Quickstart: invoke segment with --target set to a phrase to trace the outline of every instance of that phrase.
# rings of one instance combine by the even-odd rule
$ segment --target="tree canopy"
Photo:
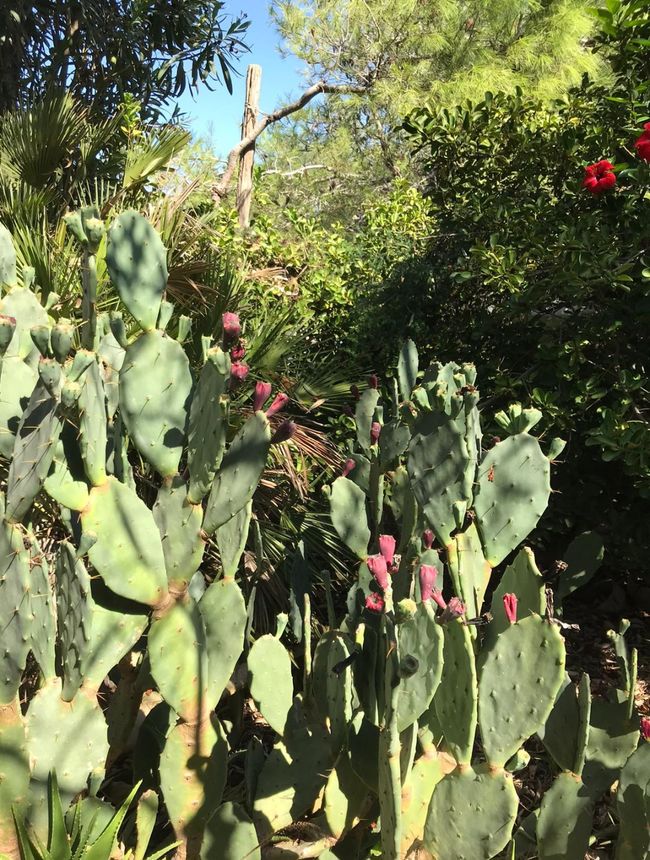
[[[334,217],[351,212],[363,196],[385,186],[396,177],[409,175],[412,164],[402,139],[395,131],[409,111],[426,104],[451,106],[466,98],[480,99],[485,90],[512,92],[521,85],[533,96],[555,97],[579,82],[584,72],[596,77],[601,69],[600,58],[586,47],[594,23],[583,0],[567,0],[531,3],[526,0],[502,0],[468,3],[457,0],[435,0],[425,3],[414,0],[277,0],[271,11],[288,49],[303,60],[309,84],[320,81],[338,88],[338,92],[311,103],[310,107],[274,129],[263,145],[266,159],[273,169],[304,170],[302,182],[278,189],[303,205],[314,199]]]
[[[5,37],[0,43],[0,111],[35,102],[51,89],[66,90],[98,116],[112,116],[127,93],[140,101],[144,119],[157,118],[170,98],[178,97],[187,89],[220,81],[230,88],[233,61],[246,48],[243,40],[248,24],[245,16],[232,17],[224,12],[224,3],[209,0],[75,0],[9,0],[0,11],[0,31]]]

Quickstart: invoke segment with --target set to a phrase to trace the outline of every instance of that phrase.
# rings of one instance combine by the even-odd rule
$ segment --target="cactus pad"
[[[565,650],[563,640],[556,626],[535,614],[511,625],[499,635],[493,648],[487,651],[480,667],[479,694],[479,720],[484,751],[491,765],[502,766],[513,756],[526,740],[544,724],[552,708],[564,677]]]
[[[261,860],[261,854],[257,836],[254,825],[243,807],[239,803],[227,802],[221,804],[209,820],[206,826],[200,855],[202,860],[255,860]]]
[[[193,574],[200,566],[204,549],[204,542],[201,536],[201,528],[203,513],[201,506],[190,503],[187,496],[187,484],[178,476],[164,482],[160,488],[152,511],[155,522],[159,529],[168,581],[171,588],[180,591],[188,584]]]
[[[207,504],[203,528],[209,534],[229,520],[244,507],[252,498],[266,464],[271,438],[270,425],[264,413],[256,412],[238,431],[222,461],[221,466],[214,480]]]
[[[443,635],[442,628],[426,610],[423,604],[419,604],[413,617],[397,626],[399,652],[401,664],[415,660],[414,671],[402,674],[397,709],[397,725],[400,732],[416,721],[428,707],[440,682],[443,670]]]
[[[478,526],[487,559],[493,567],[498,564],[530,534],[547,506],[550,492],[550,463],[541,450],[537,439],[524,432],[504,439],[488,451],[478,469],[478,489],[475,494],[474,503]]]
[[[469,763],[473,749],[477,718],[477,676],[471,635],[466,625],[458,618],[444,626],[443,669],[441,680],[433,700],[437,719],[443,732],[446,746],[459,763]]]
[[[117,289],[123,303],[142,328],[147,331],[155,327],[167,281],[166,251],[158,234],[143,216],[133,211],[127,211],[120,214],[109,227],[106,251],[106,262],[110,278]]]
[[[456,594],[461,598],[465,605],[469,618],[475,618],[481,614],[485,593],[490,579],[492,568],[484,557],[480,540],[475,526],[473,522],[466,531],[456,535],[448,546],[448,562]]]
[[[227,764],[227,746],[219,720],[214,716],[196,726],[181,722],[172,728],[166,738],[160,760],[160,783],[166,807],[177,837],[187,839],[189,856],[197,856],[204,826],[212,813],[220,803],[226,780]]]
[[[202,618],[195,603],[188,599],[183,603],[175,603],[164,615],[153,622],[148,637],[151,673],[163,697],[185,721],[194,721],[202,714],[208,712],[208,677],[205,635]]]
[[[558,775],[550,789],[544,795],[537,824],[537,841],[540,860],[584,860],[589,844],[593,818],[594,803],[579,777],[572,773],[565,772]]]
[[[515,822],[518,800],[510,775],[502,771],[491,772],[481,766],[475,770],[468,766],[464,766],[447,775],[436,785],[428,812],[424,835],[424,846],[439,860],[487,860],[494,857],[507,845]]]
[[[42,839],[48,818],[47,801],[47,786],[50,773],[56,771],[60,793],[64,806],[68,805],[76,794],[84,788],[88,777],[94,770],[103,766],[108,752],[107,729],[103,714],[96,701],[80,693],[70,702],[64,702],[61,696],[61,687],[59,679],[53,679],[40,689],[30,704],[26,719],[26,732],[31,761],[30,808],[28,820]]]
[[[204,623],[208,661],[208,679],[211,703],[217,704],[234,670],[243,648],[247,617],[246,605],[239,586],[233,580],[219,580],[211,584],[206,590],[200,600],[198,606]]]
[[[143,457],[165,478],[176,473],[183,447],[188,418],[192,388],[192,378],[187,357],[179,343],[158,331],[152,331],[142,335],[128,346],[119,377],[119,400],[122,418],[133,443]]]
[[[108,587],[118,595],[149,605],[156,605],[167,592],[167,580],[163,553],[156,525],[151,512],[131,489],[111,476],[102,486],[92,488],[87,505],[81,513],[81,521],[84,534],[97,537],[88,554],[91,562]]]
[[[225,450],[228,408],[227,394],[231,364],[229,355],[216,346],[207,352],[207,359],[200,374],[190,409],[188,431],[188,465],[190,476],[188,495],[193,502],[199,503],[209,490]]]
[[[263,716],[273,729],[281,735],[285,734],[288,718],[293,702],[293,686],[290,657],[287,651],[278,639],[267,633],[255,641],[248,655],[248,666],[251,694]]]
[[[355,483],[346,477],[339,477],[334,482],[331,489],[330,502],[330,510],[332,522],[340,538],[353,553],[363,560],[367,557],[370,538],[370,531],[368,527],[366,509],[366,497],[364,491]]]

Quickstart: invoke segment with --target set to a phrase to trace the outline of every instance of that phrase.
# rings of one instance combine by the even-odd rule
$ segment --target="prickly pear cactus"
[[[616,860],[635,860],[647,853],[647,759],[633,710],[638,658],[625,644],[625,625],[611,637],[622,673],[619,688],[593,703],[586,675],[577,690],[566,672],[563,628],[548,611],[543,578],[525,542],[543,512],[550,493],[551,464],[532,432],[539,415],[518,405],[495,417],[508,437],[484,451],[475,367],[434,363],[420,371],[415,344],[404,345],[389,398],[373,375],[354,412],[356,442],[329,491],[332,524],[350,553],[353,581],[341,623],[327,587],[328,628],[312,622],[313,584],[306,580],[292,591],[292,620],[280,611],[275,635],[255,633],[255,591],[264,584],[265,550],[253,503],[272,447],[292,434],[274,418],[288,399],[260,380],[241,417],[237,407],[246,399],[241,323],[234,313],[223,314],[222,330],[202,339],[202,362],[192,364],[184,346],[190,326],[166,298],[167,254],[157,230],[136,212],[122,213],[106,227],[92,206],[65,219],[78,248],[82,291],[80,319],[56,318],[54,302],[43,307],[28,272],[19,287],[11,236],[0,227],[0,451],[5,476],[0,503],[0,853],[16,860],[41,844],[69,847],[89,835],[88,857],[142,857],[164,827],[173,830],[179,859],[358,856],[360,851],[403,860],[422,849],[441,860],[487,860],[526,842],[540,858],[585,856],[595,804],[618,781],[616,812],[621,821]],[[527,743],[536,733],[560,772],[537,808],[514,830],[519,806],[512,775],[528,766]],[[603,549],[582,536],[557,594],[569,595],[593,574]],[[98,287],[115,290],[123,306],[108,317],[97,312]]]

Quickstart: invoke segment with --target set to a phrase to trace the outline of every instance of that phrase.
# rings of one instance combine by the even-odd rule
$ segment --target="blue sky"
[[[234,77],[232,97],[224,86],[219,86],[212,92],[202,89],[194,100],[187,92],[178,102],[180,109],[188,115],[188,124],[193,133],[210,141],[216,154],[224,156],[239,139],[241,119],[243,111],[246,67],[250,63],[256,63],[262,66],[262,78],[260,107],[262,112],[269,112],[301,89],[300,64],[294,57],[284,58],[278,53],[279,37],[268,15],[268,0],[242,0],[226,3],[226,11],[233,15],[239,14],[242,5],[251,22],[245,40],[251,49],[250,53],[242,54],[239,63],[240,77]]]

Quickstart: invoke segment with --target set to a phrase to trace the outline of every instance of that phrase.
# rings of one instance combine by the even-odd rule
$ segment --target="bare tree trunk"
[[[247,228],[250,223],[250,214],[252,199],[254,156],[255,157],[255,139],[253,139],[241,153],[239,161],[239,170],[236,207],[241,228]],[[245,102],[242,126],[241,141],[247,140],[254,129],[257,121],[261,84],[262,69],[260,65],[250,64],[247,70]]]

